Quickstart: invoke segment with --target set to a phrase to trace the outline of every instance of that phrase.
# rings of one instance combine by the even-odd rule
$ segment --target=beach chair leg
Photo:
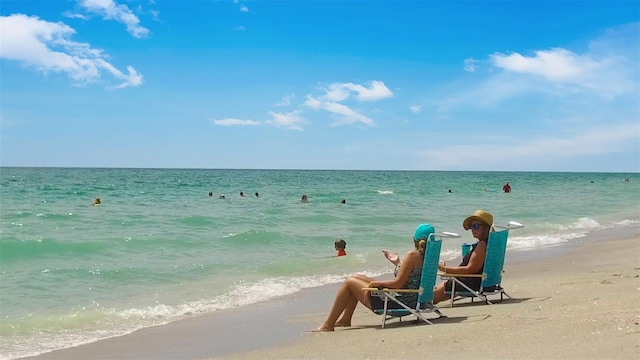
[[[450,305],[452,309],[454,306],[455,288],[456,282],[454,281],[452,281],[451,296],[451,303]]]
[[[386,321],[387,316],[388,304],[388,296],[385,295],[385,299],[384,303],[382,324],[381,328],[384,329]]]

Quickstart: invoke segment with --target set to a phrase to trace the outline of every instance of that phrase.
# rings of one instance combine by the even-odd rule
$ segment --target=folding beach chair
[[[501,302],[504,296],[511,298],[504,290],[501,285],[503,271],[507,245],[509,230],[524,227],[521,223],[510,221],[506,227],[494,225],[494,228],[503,229],[499,231],[492,231],[489,236],[485,258],[484,266],[482,274],[460,274],[438,273],[441,278],[453,280],[451,291],[444,292],[451,296],[451,307],[453,307],[455,299],[469,297],[470,296],[472,303],[476,297],[487,304],[492,304],[488,297],[490,295],[500,295]],[[482,278],[480,289],[476,291],[472,289],[460,280],[463,276],[465,278],[474,277],[478,277]],[[456,286],[460,286],[458,291]]]
[[[371,291],[371,295],[381,297],[384,301],[384,305],[382,309],[374,309],[375,314],[382,315],[382,324],[381,328],[385,328],[386,320],[391,317],[398,317],[401,322],[403,316],[416,315],[416,322],[421,320],[429,324],[433,324],[422,314],[434,312],[439,317],[445,317],[432,302],[434,293],[434,288],[437,277],[438,266],[442,242],[442,238],[449,237],[460,237],[459,234],[448,232],[430,234],[427,241],[419,289],[391,289],[365,288],[365,290]],[[410,307],[402,301],[401,294],[416,293],[418,294],[417,302],[415,308]],[[389,308],[389,300],[397,304],[402,308]]]

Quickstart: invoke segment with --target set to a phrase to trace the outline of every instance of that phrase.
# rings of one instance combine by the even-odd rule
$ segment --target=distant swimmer
[[[214,196],[213,195],[213,192],[209,192],[208,195],[210,197]]]
[[[338,239],[340,240],[335,241],[335,248],[337,252],[337,257],[343,256],[347,255],[346,250],[346,241],[342,239]]]
[[[238,194],[240,194],[240,197],[245,197],[244,193],[242,191]]]
[[[95,206],[101,205],[101,199],[98,197],[97,197],[92,200],[92,205]]]
[[[509,182],[506,182],[503,187],[503,191],[506,193],[510,193],[511,191],[511,185],[510,187]]]
[[[259,197],[259,193],[257,191],[255,194],[255,197]]]
[[[346,204],[346,199],[343,198],[341,201],[341,204]]]
[[[448,189],[448,193],[452,193],[452,190],[450,189]]]
[[[225,199],[226,198],[224,194],[220,194],[219,197],[219,199]]]
[[[308,201],[308,197],[305,193],[303,196],[302,194],[301,201],[302,202],[308,202],[309,200]]]

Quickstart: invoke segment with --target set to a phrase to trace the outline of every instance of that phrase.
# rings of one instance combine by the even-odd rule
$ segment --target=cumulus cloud
[[[354,110],[350,107],[339,102],[352,98],[357,101],[364,102],[374,101],[393,96],[393,93],[380,81],[372,81],[367,86],[353,83],[334,83],[323,89],[324,93],[318,96],[308,94],[305,101],[301,106],[316,110],[325,111],[332,114],[334,121],[331,126],[335,126],[359,123],[371,126],[375,126],[375,122],[369,117]],[[301,116],[303,110],[296,110],[289,112],[279,112],[269,111],[271,118],[263,123],[286,129],[302,131],[302,124],[308,120]],[[213,120],[218,125],[256,125],[259,123],[247,123],[247,121],[235,119]],[[296,95],[293,94],[284,96],[280,102],[273,105],[275,106],[290,106]]]
[[[308,107],[315,110],[325,110],[337,116],[337,121],[333,124],[334,126],[348,124],[352,124],[358,122],[371,126],[375,125],[374,121],[368,117],[357,112],[346,106],[346,105],[335,102],[321,100],[317,99],[310,95],[308,95],[305,104]]]
[[[393,93],[386,86],[382,81],[371,81],[367,86],[359,84],[349,83],[333,83],[323,89],[325,93],[319,96],[307,95],[304,105],[305,106],[315,110],[322,110],[327,111],[335,115],[336,120],[333,124],[333,126],[357,123],[374,126],[375,122],[370,118],[341,103],[350,99],[354,99],[361,102],[370,102],[392,97]]]
[[[92,48],[89,44],[71,41],[70,38],[76,31],[62,22],[53,23],[42,20],[35,16],[29,16],[22,14],[14,14],[9,16],[0,16],[0,33],[2,33],[2,40],[0,44],[0,58],[17,61],[44,73],[52,72],[64,72],[79,85],[98,82],[102,74],[109,74],[121,82],[116,85],[106,85],[115,88],[121,88],[141,85],[144,77],[129,65],[126,72],[121,71],[105,60],[106,57],[101,50]]]
[[[259,126],[261,122],[250,120],[245,120],[233,118],[227,118],[223,119],[217,119],[211,120],[215,125],[224,126]]]
[[[114,20],[125,25],[129,33],[136,38],[143,38],[149,36],[150,32],[148,29],[140,25],[140,20],[126,5],[120,4],[112,0],[79,0],[78,5],[88,12],[102,16],[104,20]]]
[[[247,6],[243,5],[240,6],[240,11],[243,12],[248,12],[249,10]]]
[[[546,81],[551,88],[559,86],[563,86],[572,91],[588,91],[598,95],[611,98],[636,89],[638,84],[638,61],[631,52],[634,46],[626,49],[618,48],[604,47],[601,40],[596,40],[591,43],[590,50],[583,53],[578,53],[562,48],[556,48],[536,51],[530,56],[514,53],[507,54],[497,53],[490,55],[489,60],[494,67],[508,74],[519,75],[534,80]],[[638,46],[636,42],[634,51],[638,52]]]
[[[394,96],[390,89],[388,89],[382,81],[372,81],[369,87],[357,84],[349,83],[334,83],[330,85],[322,99],[330,101],[343,101],[347,99],[355,93],[355,98],[359,101],[375,101]]]
[[[558,47],[537,50],[529,54],[522,54],[517,52],[489,54],[485,61],[473,60],[474,68],[479,75],[472,80],[466,79],[461,91],[445,93],[441,98],[429,102],[437,112],[448,112],[471,107],[501,106],[510,100],[534,95],[552,101],[582,101],[586,98],[596,101],[602,101],[604,106],[614,99],[622,97],[629,98],[637,97],[640,84],[640,62],[638,58],[640,53],[636,34],[640,31],[640,23],[633,23],[611,29],[589,43],[587,49],[580,52]],[[480,67],[474,66],[480,62],[487,71],[483,74],[477,71]]]
[[[284,113],[268,112],[274,118],[265,122],[278,127],[281,127],[293,130],[297,130],[301,131],[303,130],[298,124],[306,120],[300,116],[301,111],[297,110],[292,112]]]
[[[496,53],[489,56],[494,66],[511,72],[536,75],[541,76],[551,81],[582,83],[591,73],[596,72],[607,66],[608,61],[604,60],[599,62],[587,55],[579,55],[566,49],[558,48],[547,50],[535,51],[535,55],[530,57],[524,56],[518,53],[507,54]]]

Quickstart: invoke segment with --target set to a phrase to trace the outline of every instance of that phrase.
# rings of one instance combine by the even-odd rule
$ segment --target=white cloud
[[[333,126],[343,125],[347,124],[360,123],[371,126],[375,125],[374,121],[370,118],[352,109],[348,106],[340,103],[349,99],[353,96],[356,100],[364,102],[375,101],[394,96],[393,94],[385,85],[382,81],[371,81],[368,86],[351,83],[334,83],[329,85],[328,88],[324,89],[325,93],[318,97],[307,95],[304,105],[315,110],[322,110],[330,112],[336,116],[336,120],[333,124]]]
[[[246,120],[231,118],[224,118],[226,119],[211,120],[215,125],[224,126],[259,126],[261,122],[250,120]]]
[[[112,0],[79,0],[79,5],[87,11],[93,13],[103,16],[103,19],[108,20],[114,20],[126,25],[127,31],[133,36],[137,38],[142,38],[146,37],[151,33],[148,29],[140,25],[140,19],[125,5],[119,4]]]
[[[240,6],[240,11],[243,12],[248,12],[249,10],[247,6],[243,5]]]
[[[78,84],[84,84],[97,82],[105,71],[122,82],[117,85],[110,86],[116,88],[141,85],[144,77],[131,66],[127,66],[127,73],[121,71],[105,60],[102,50],[91,48],[89,44],[76,42],[68,40],[76,31],[62,22],[55,23],[45,21],[33,16],[29,17],[23,14],[15,14],[0,17],[0,33],[2,33],[2,40],[0,44],[0,57],[5,59],[18,61],[41,72],[65,72]]]
[[[556,48],[549,50],[535,51],[535,56],[529,57],[524,56],[518,53],[513,53],[508,55],[496,53],[489,56],[494,66],[509,71],[518,73],[538,75],[552,81],[576,83],[581,83],[592,73],[606,66],[606,61],[598,62],[586,55],[581,56],[573,52],[560,48]]]
[[[77,13],[73,13],[69,11],[67,11],[63,13],[63,17],[64,16],[68,18],[74,18],[83,20],[87,20],[88,19],[85,15]]]
[[[508,167],[513,169],[524,168],[534,165],[552,164],[557,161],[563,161],[568,158],[573,158],[633,150],[640,141],[640,135],[637,124],[623,124],[613,126],[586,128],[564,135],[560,134],[536,138],[519,137],[515,138],[507,137],[508,142],[498,142],[491,144],[474,141],[474,145],[464,145],[442,146],[432,150],[421,151],[426,168],[453,169],[469,168],[469,164],[477,164],[485,169],[490,168],[504,168]],[[475,138],[490,138],[490,136],[484,136],[479,135]]]
[[[338,120],[333,125],[335,126],[347,124],[352,124],[358,122],[371,126],[375,125],[374,121],[366,116],[361,114],[342,104],[335,102],[326,101],[320,100],[308,95],[304,105],[316,110],[324,110],[338,116]]]
[[[287,95],[283,97],[281,101],[275,104],[275,106],[288,106],[291,104],[291,100],[296,97],[295,96],[294,94],[290,94],[292,95]]]
[[[580,54],[561,48],[552,48],[554,49],[536,51],[534,56],[527,57],[515,52],[508,55],[497,53],[490,55],[490,60],[495,67],[509,73],[547,81],[550,86],[572,86],[571,91],[592,91],[606,97],[614,97],[631,90],[637,86],[637,78],[629,78],[629,73],[627,69],[639,63],[632,64],[623,54],[601,53],[588,52]]]
[[[464,60],[464,70],[470,72],[474,72],[477,70],[479,61],[476,60],[472,58],[469,58]]]
[[[235,31],[245,31],[245,27],[241,25],[239,26],[238,26],[232,29]]]
[[[410,106],[410,110],[415,114],[417,114],[421,111],[421,107],[422,109],[423,105],[412,105],[414,106]]]
[[[343,101],[349,98],[354,93],[356,93],[355,98],[360,101],[375,101],[394,96],[390,89],[388,89],[382,81],[372,81],[369,87],[357,84],[349,83],[334,83],[330,85],[323,97],[324,100],[333,101]]]
[[[298,124],[304,121],[304,118],[300,116],[301,111],[297,110],[292,112],[284,113],[268,112],[274,118],[265,122],[278,127],[281,127],[293,130],[303,130]]]
[[[444,95],[439,99],[429,102],[437,112],[449,112],[467,108],[486,108],[492,106],[503,106],[510,100],[534,95],[540,97],[538,101],[567,102],[584,102],[586,98],[592,104],[599,101],[605,106],[610,106],[610,102],[620,97],[637,98],[640,85],[640,63],[638,56],[640,49],[637,38],[640,23],[632,23],[612,29],[590,42],[588,48],[581,53],[558,47],[535,51],[529,56],[514,52],[509,54],[497,53],[490,54],[483,64],[490,66],[484,74],[479,72],[473,79],[465,77],[462,84],[453,84],[462,90],[456,93],[441,91]],[[474,67],[478,61],[473,60]]]

